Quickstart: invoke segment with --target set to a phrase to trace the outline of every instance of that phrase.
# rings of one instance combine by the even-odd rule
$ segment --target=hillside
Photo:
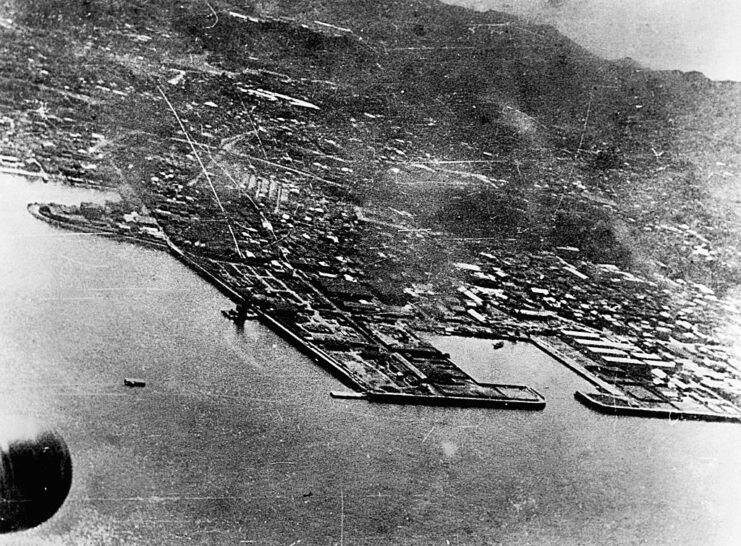
[[[478,13],[429,1],[115,1],[3,0],[1,11],[0,112],[5,166],[81,184],[116,187],[131,205],[152,211],[169,240],[206,260],[228,262],[249,259],[336,274],[326,263],[340,261],[343,274],[371,286],[380,298],[399,304],[417,297],[426,318],[444,316],[466,274],[454,265],[488,257],[526,284],[504,283],[505,300],[491,307],[497,312],[546,310],[578,324],[647,338],[645,350],[656,350],[655,331],[667,343],[680,342],[682,354],[724,369],[730,347],[709,355],[694,345],[717,344],[730,307],[719,301],[741,283],[736,183],[739,175],[738,111],[741,85],[710,81],[700,74],[649,71],[629,61],[609,62],[596,57],[550,28],[530,25],[502,13]],[[576,290],[565,278],[561,265],[593,280]],[[552,292],[545,299],[530,292],[542,284]]]

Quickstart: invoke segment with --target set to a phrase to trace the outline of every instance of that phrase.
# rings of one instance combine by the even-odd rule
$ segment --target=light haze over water
[[[489,9],[521,16],[538,23],[551,25],[573,40],[597,55],[610,59],[629,57],[651,69],[676,69],[684,71],[699,71],[714,80],[741,80],[741,3],[737,0],[442,0],[446,3],[468,7],[483,11]]]

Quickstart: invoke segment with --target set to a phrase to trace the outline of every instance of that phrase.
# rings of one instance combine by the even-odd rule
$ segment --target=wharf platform
[[[660,418],[674,420],[693,420],[727,422],[741,423],[741,415],[737,416],[701,411],[686,411],[678,409],[652,408],[633,404],[627,399],[606,394],[594,393],[586,393],[577,390],[574,395],[575,399],[591,409],[605,414]]]
[[[484,397],[472,397],[410,394],[372,391],[365,393],[369,402],[375,402],[401,404],[411,404],[441,406],[474,407],[480,407],[504,409],[533,410],[544,410],[546,403],[545,399],[536,391],[528,387],[520,387],[529,394],[530,398]],[[506,385],[509,389],[520,386]],[[495,387],[498,385],[490,385]]]
[[[512,391],[517,391],[518,396],[499,396],[495,397],[475,396],[459,396],[427,394],[415,394],[379,391],[361,382],[341,366],[328,354],[297,336],[281,321],[262,310],[256,309],[257,315],[265,324],[288,340],[334,375],[344,384],[356,390],[358,395],[350,396],[340,396],[335,393],[331,393],[334,398],[352,398],[365,399],[370,402],[460,407],[481,407],[507,409],[542,410],[546,404],[545,397],[530,387],[518,385],[481,384],[481,386],[506,389]]]

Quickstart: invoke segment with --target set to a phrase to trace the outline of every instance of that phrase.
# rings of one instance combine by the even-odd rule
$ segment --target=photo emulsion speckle
[[[231,544],[324,546],[609,545],[721,546],[741,544],[741,156],[741,3],[728,0],[0,0],[0,545],[134,545]]]

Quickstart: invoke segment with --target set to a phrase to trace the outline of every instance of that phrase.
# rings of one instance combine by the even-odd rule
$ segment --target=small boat
[[[124,385],[128,387],[145,387],[147,383],[143,380],[138,378],[134,378],[128,377],[129,378],[124,378]]]
[[[495,350],[503,348],[505,343],[504,342],[503,340],[497,340],[499,341],[495,341],[492,345]]]

